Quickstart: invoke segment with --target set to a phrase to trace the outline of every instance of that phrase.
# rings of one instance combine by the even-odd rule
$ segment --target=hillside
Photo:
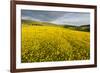
[[[89,32],[85,32],[73,30],[61,27],[47,26],[39,26],[27,25],[29,26],[22,25],[22,46],[21,61],[22,63],[31,62],[39,62],[56,61],[61,61],[78,60],[86,60],[90,59],[90,34]]]
[[[27,25],[40,26],[57,26],[57,24],[50,23],[46,22],[37,21],[27,20],[22,20],[22,22],[21,20],[22,24]]]
[[[22,24],[27,25],[40,26],[55,26],[67,28],[69,29],[81,31],[90,32],[90,25],[89,24],[87,25],[75,26],[67,24],[65,25],[66,24],[61,25],[52,23],[37,21],[27,20],[22,20]]]

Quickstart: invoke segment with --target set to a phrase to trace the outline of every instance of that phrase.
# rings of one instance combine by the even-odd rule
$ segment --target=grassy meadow
[[[22,46],[21,61],[22,63],[39,62],[57,61],[63,61],[80,60],[86,60],[90,58],[90,33],[86,26],[84,28],[83,26],[78,28],[78,26],[76,29],[76,27],[55,25],[49,23],[41,22],[34,22],[22,21],[22,32],[21,30],[22,35],[21,40]]]

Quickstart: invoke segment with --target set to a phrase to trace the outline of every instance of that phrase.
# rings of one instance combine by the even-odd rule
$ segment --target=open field
[[[79,31],[66,28],[57,26],[45,26],[45,25],[43,26],[39,25],[40,26],[32,25],[26,25],[22,24],[22,41],[21,39],[22,44],[22,48],[21,59],[22,63],[33,62],[39,62],[56,61],[60,61],[77,60],[85,60],[90,58],[90,32]]]

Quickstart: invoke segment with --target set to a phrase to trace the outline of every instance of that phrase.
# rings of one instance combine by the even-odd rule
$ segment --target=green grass
[[[90,59],[90,32],[86,32],[73,30],[61,27],[49,26],[38,26],[26,25],[22,25],[22,41],[21,39],[22,45],[21,61],[22,63],[35,62],[40,62],[57,61],[63,61],[80,60],[85,60]]]

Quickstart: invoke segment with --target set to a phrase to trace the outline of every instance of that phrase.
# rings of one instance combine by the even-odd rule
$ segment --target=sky
[[[21,19],[24,20],[28,20],[39,21],[53,23],[61,25],[72,25],[77,26],[86,25],[90,24],[90,13],[86,12],[74,12],[60,11],[45,11],[41,10],[43,11],[37,10],[21,10]]]

